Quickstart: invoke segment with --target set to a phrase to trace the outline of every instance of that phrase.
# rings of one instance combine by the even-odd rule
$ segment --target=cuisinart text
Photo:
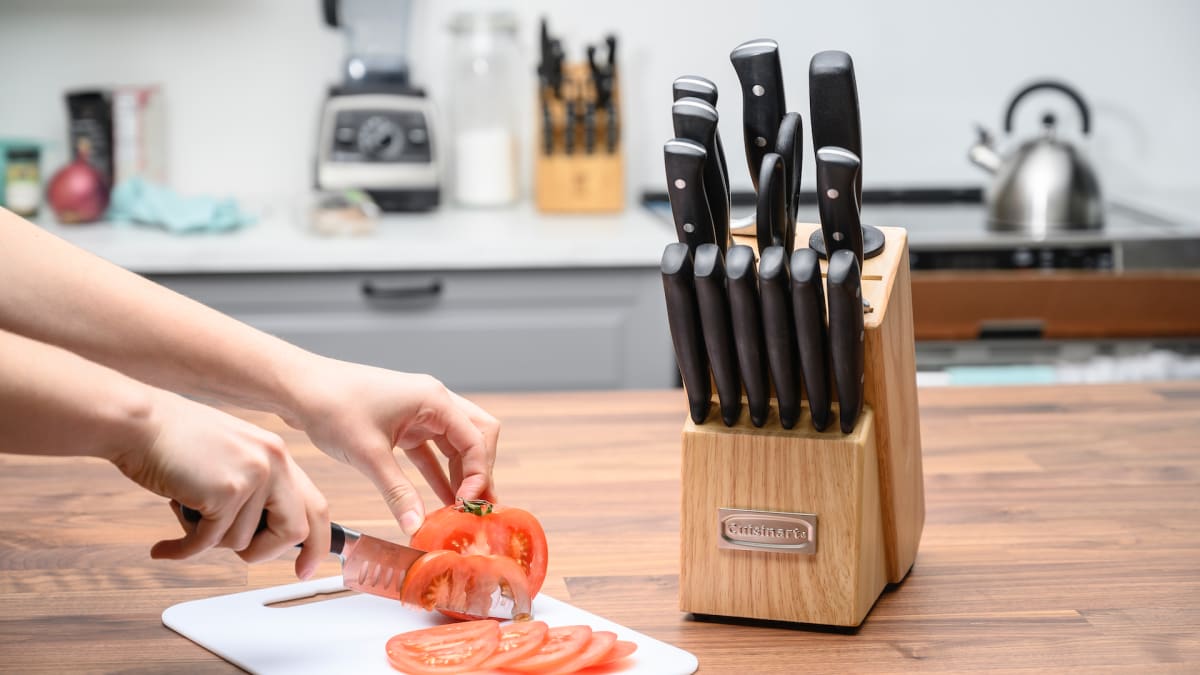
[[[816,514],[761,511],[744,509],[718,508],[718,524],[719,530],[718,547],[745,550],[767,550],[781,552],[815,554],[817,518]]]

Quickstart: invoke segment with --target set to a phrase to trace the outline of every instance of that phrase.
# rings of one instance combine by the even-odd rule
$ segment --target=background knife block
[[[610,153],[607,148],[608,115],[604,109],[598,108],[595,114],[596,137],[595,152],[588,154],[586,150],[582,102],[578,107],[578,118],[574,126],[574,152],[566,155],[567,113],[565,102],[553,95],[549,87],[542,86],[539,92],[535,157],[535,202],[541,212],[574,213],[618,212],[624,209],[623,129],[618,118],[616,147]],[[563,65],[563,82],[561,88],[564,98],[580,92],[579,101],[596,100],[588,63],[568,63]],[[541,111],[544,104],[548,104],[554,152],[547,154],[544,143],[545,121]],[[618,76],[613,83],[612,99],[615,110],[620,111],[619,81]]]
[[[864,261],[862,293],[873,309],[865,315],[865,407],[852,434],[841,434],[835,409],[826,432],[814,431],[806,400],[800,422],[791,430],[782,429],[774,400],[768,422],[761,428],[752,427],[745,405],[741,419],[732,428],[723,425],[715,401],[703,425],[687,420],[682,433],[682,491],[680,609],[689,613],[848,627],[859,626],[888,583],[902,582],[914,563],[924,521],[924,497],[918,412],[907,234],[902,228],[882,228],[887,245],[877,257]],[[817,514],[814,555],[762,550],[719,549],[718,508]],[[805,247],[814,225],[797,225],[797,248]],[[754,244],[739,233],[736,243]]]

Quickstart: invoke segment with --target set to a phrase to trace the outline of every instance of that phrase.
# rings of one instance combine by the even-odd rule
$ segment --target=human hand
[[[451,391],[435,378],[317,357],[294,370],[299,374],[291,385],[293,404],[284,418],[290,425],[306,432],[314,444],[331,457],[355,467],[372,481],[406,534],[413,534],[424,521],[425,509],[418,492],[397,461],[393,450],[400,447],[444,503],[453,503],[456,498],[496,500],[491,478],[500,423],[478,406]],[[434,451],[434,446],[447,458],[448,475]]]

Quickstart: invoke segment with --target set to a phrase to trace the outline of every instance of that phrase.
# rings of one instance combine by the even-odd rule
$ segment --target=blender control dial
[[[372,115],[364,120],[359,128],[357,136],[357,147],[362,154],[373,159],[382,160],[394,159],[403,153],[405,142],[404,130],[392,120],[385,116],[379,115]]]

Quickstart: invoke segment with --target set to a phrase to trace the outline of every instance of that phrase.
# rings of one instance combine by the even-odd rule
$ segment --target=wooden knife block
[[[774,400],[769,419],[762,428],[752,427],[746,407],[736,426],[724,427],[715,401],[703,425],[687,420],[682,433],[682,491],[680,609],[694,614],[771,620],[857,628],[888,584],[902,582],[914,563],[924,521],[924,498],[917,398],[910,281],[906,230],[881,227],[887,239],[883,252],[864,263],[862,291],[872,310],[865,315],[865,406],[852,433],[843,435],[838,427],[836,408],[824,433],[813,430],[806,400],[800,420],[792,430],[782,429]],[[771,512],[816,514],[816,526],[810,555],[769,549],[736,550],[718,547],[725,534],[719,527],[718,510],[724,508]],[[797,248],[805,247],[814,226],[797,225]],[[735,236],[736,243],[754,243],[751,237]]]

